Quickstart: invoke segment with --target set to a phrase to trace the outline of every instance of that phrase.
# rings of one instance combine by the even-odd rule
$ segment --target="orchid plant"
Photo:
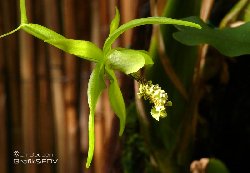
[[[86,165],[87,169],[90,166],[94,152],[94,119],[95,109],[98,99],[102,92],[106,87],[105,83],[106,79],[110,81],[110,84],[108,89],[109,93],[109,99],[113,110],[120,120],[120,126],[119,135],[122,135],[125,127],[126,115],[125,103],[114,71],[117,70],[131,76],[139,82],[140,86],[138,96],[150,101],[153,105],[151,112],[152,116],[158,121],[160,117],[164,117],[167,115],[166,110],[166,106],[170,106],[173,104],[168,99],[166,92],[157,85],[153,85],[151,81],[140,80],[136,77],[135,73],[145,66],[152,65],[154,64],[148,52],[143,50],[136,50],[121,48],[112,48],[112,45],[121,34],[127,30],[141,25],[152,24],[171,24],[192,27],[200,29],[200,25],[191,22],[161,17],[154,17],[135,19],[119,26],[120,20],[120,14],[117,8],[116,11],[115,16],[110,25],[110,31],[102,49],[98,48],[95,44],[89,41],[69,39],[43,26],[37,24],[29,23],[27,17],[26,13],[25,0],[20,0],[21,24],[14,30],[5,34],[0,36],[2,38],[15,32],[21,29],[30,34],[68,53],[92,62],[96,64],[91,74],[88,85],[88,103],[90,111],[89,116],[89,145],[88,156]]]

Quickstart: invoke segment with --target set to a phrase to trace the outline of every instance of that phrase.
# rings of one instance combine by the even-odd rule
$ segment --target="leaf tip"
[[[113,20],[111,21],[110,28],[110,34],[111,34],[119,27],[120,21],[120,14],[118,9],[116,6],[115,11],[115,16]]]
[[[119,132],[119,136],[122,136],[125,129],[125,125],[122,125],[120,128]]]
[[[198,24],[196,24],[196,28],[198,29],[202,29],[202,26]]]
[[[86,164],[86,168],[89,168],[90,166],[90,164],[87,160]]]

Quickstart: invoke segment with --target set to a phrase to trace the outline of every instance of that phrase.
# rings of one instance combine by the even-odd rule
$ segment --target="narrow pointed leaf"
[[[89,145],[88,156],[86,166],[88,169],[90,165],[93,158],[94,150],[95,137],[94,134],[94,115],[96,106],[98,99],[101,94],[101,93],[105,87],[104,76],[104,69],[102,64],[98,63],[92,72],[88,85],[88,92],[87,90],[88,98],[88,102],[90,110],[89,117]]]
[[[109,55],[108,56],[107,60],[107,64],[110,68],[114,70],[118,70],[126,74],[128,74],[136,72],[146,64],[144,63],[151,64],[153,63],[151,59],[148,54],[147,55],[144,51],[140,51],[129,49],[124,49],[118,48],[120,49],[113,49]]]
[[[46,40],[55,39],[64,39],[65,37],[59,34],[52,30],[40,25],[36,24],[24,24],[23,26],[22,24],[22,29],[26,31],[28,33],[44,41]]]
[[[118,9],[116,7],[116,11],[115,16],[110,25],[110,34],[111,34],[119,27],[120,19],[120,14]]]
[[[108,53],[109,50],[110,52],[111,46],[114,42],[119,36],[120,35],[127,30],[141,25],[152,24],[170,24],[181,25],[198,28],[202,28],[199,25],[191,22],[180,20],[173,19],[164,17],[148,17],[150,18],[145,18],[135,19],[128,22],[122,25],[118,28],[111,34],[109,36],[106,40],[103,49],[105,54]]]
[[[92,42],[80,40],[66,39],[49,39],[51,40],[46,40],[44,41],[66,52],[91,61],[95,62],[99,62],[102,57],[103,57],[102,50],[100,49],[94,44]]]
[[[227,56],[232,57],[238,56],[246,54],[250,54],[250,22],[235,28],[227,28],[221,29],[213,28],[204,23],[202,20],[197,17],[192,17],[185,20],[188,20],[193,21],[200,24],[203,28],[200,30],[198,30],[191,28],[177,26],[177,27],[180,31],[173,34],[175,35],[173,35],[176,40],[186,45],[188,45],[192,46],[206,43],[212,46],[218,50],[221,53]]]
[[[126,116],[125,102],[124,101],[123,96],[119,87],[119,85],[115,75],[114,71],[110,69],[106,69],[107,72],[109,76],[110,80],[110,84],[108,92],[109,96],[109,101],[110,99],[111,106],[113,110],[118,117],[120,121],[120,128],[119,133],[120,137],[122,135],[125,128]]]
[[[80,57],[91,61],[98,62],[102,56],[102,51],[94,44],[88,41],[84,41],[78,40],[68,39],[61,35],[43,26],[36,24],[26,24],[21,27],[25,30],[25,31],[34,36],[58,48],[66,52]]]

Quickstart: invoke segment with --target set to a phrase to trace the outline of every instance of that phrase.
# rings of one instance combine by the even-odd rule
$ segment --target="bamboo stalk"
[[[54,124],[52,108],[52,102],[50,97],[51,93],[50,91],[49,72],[49,61],[47,57],[45,44],[42,42],[38,41],[36,45],[37,62],[36,63],[38,71],[38,96],[37,94],[38,102],[38,106],[39,104],[38,111],[37,122],[38,122],[37,126],[38,128],[37,132],[38,152],[42,154],[47,154],[45,153],[53,154],[54,151],[53,151],[55,143],[54,136]],[[50,164],[43,164],[43,165],[39,167],[39,172],[53,173],[54,165]],[[40,0],[38,4],[36,5],[41,5],[41,4]]]
[[[200,15],[201,19],[205,21],[208,20],[211,13],[212,8],[214,3],[214,0],[202,0],[201,8],[200,13]]]
[[[52,111],[52,102],[50,97],[49,82],[48,62],[45,51],[44,43],[39,43],[37,46],[37,55],[39,55],[37,64],[39,64],[38,67],[38,105],[39,103],[38,112],[38,116],[37,120],[38,124],[37,123],[38,130],[37,134],[38,138],[37,137],[38,143],[39,153],[45,154],[46,153],[53,154],[53,149],[55,144],[54,137],[54,123]],[[48,164],[46,164],[39,167],[39,171],[41,172],[52,173],[53,171],[54,165]]]
[[[57,164],[58,173],[67,173],[68,168],[66,167],[68,166],[67,161],[68,163],[67,154],[67,147],[66,140],[67,142],[66,131],[67,131],[66,126],[63,91],[62,80],[62,59],[60,51],[55,48],[51,47],[49,47],[49,58],[51,83],[53,108],[54,113],[54,117],[56,140],[56,144],[57,156],[59,160]],[[44,0],[45,5],[46,7],[45,16],[46,26],[51,28],[56,31],[58,31],[60,27],[59,24],[60,19],[59,16],[58,7],[59,5],[56,0]]]
[[[35,117],[36,114],[35,95],[34,70],[33,47],[33,41],[31,37],[22,32],[20,35],[20,53],[21,79],[22,85],[21,83],[22,101],[22,118],[23,132],[24,150],[25,154],[30,154],[36,151],[35,136],[36,132]],[[35,165],[31,164],[33,165],[27,165],[26,170],[26,172],[36,173],[36,169]]]
[[[37,108],[36,101],[36,96],[35,75],[34,60],[35,62],[34,55],[34,41],[32,37],[21,31],[20,36],[20,63],[21,87],[22,112],[23,137],[24,146],[24,150],[25,154],[31,155],[32,153],[36,152],[36,118],[35,120],[36,114],[36,106]],[[31,173],[35,173],[37,172],[37,168],[35,164],[29,164],[25,165],[25,171]],[[27,11],[30,11],[31,1],[27,0],[29,1],[26,1],[26,5]]]
[[[105,130],[104,121],[104,117],[106,114],[104,110],[102,98],[104,96],[101,96],[96,107],[95,120],[95,146],[94,159],[92,164],[92,168],[94,165],[94,172],[99,173],[99,172],[103,172],[102,167],[103,169],[103,165],[104,159],[103,161],[104,152],[103,148],[105,137],[104,139]],[[107,19],[107,12],[106,10],[107,6],[106,1],[93,0],[91,4],[91,19],[92,23],[91,27],[92,31],[91,36],[91,40],[100,47],[104,41],[105,37],[108,33],[106,33],[107,31],[107,21],[104,19]],[[100,5],[103,3],[104,7]]]
[[[77,86],[78,82],[77,77],[77,73],[79,73],[79,66],[77,66],[77,58],[74,56],[67,54],[66,53],[64,57],[65,63],[65,74],[66,82],[64,88],[65,109],[66,117],[67,129],[68,143],[67,147],[68,151],[68,159],[69,157],[68,166],[68,172],[77,173],[79,172],[79,158],[79,128],[77,114]],[[76,34],[75,16],[74,9],[74,0],[64,0],[63,3],[63,10],[64,32],[66,36],[67,37],[71,38],[75,38]]]
[[[103,101],[105,100],[103,94],[100,97],[96,107],[95,118],[95,146],[94,161],[94,165],[95,173],[102,173],[103,169],[103,165],[104,157],[103,159],[104,154],[104,150],[103,145],[104,147],[105,135],[104,137],[105,131],[105,119],[106,113],[103,106]],[[94,26],[99,28],[99,36],[97,39],[100,46],[103,42],[105,38],[105,31],[107,26],[106,25],[105,20],[107,20],[106,1],[99,1],[98,4],[99,13],[98,14],[99,21],[98,26]],[[91,10],[94,12],[94,9]]]
[[[87,99],[87,90],[88,82],[90,74],[90,63],[87,61],[82,60],[80,63],[79,88],[79,98],[78,96],[79,102],[79,126],[80,130],[79,134],[80,144],[81,157],[80,164],[80,168],[84,173],[88,173],[93,172],[93,166],[92,166],[88,169],[85,168],[86,159],[88,150],[88,117],[89,113]],[[76,31],[77,33],[77,37],[82,38],[85,40],[90,40],[91,24],[90,11],[91,1],[76,1],[75,12],[76,10],[78,15],[74,16],[76,17],[77,25]]]
[[[104,108],[102,104],[103,102],[103,94],[99,99],[99,100],[96,107],[95,118],[95,145],[94,160],[94,165],[95,173],[102,173],[103,169],[103,165],[104,157],[103,159],[104,153],[104,147],[103,149],[105,139],[104,136],[105,133],[104,130],[105,129],[104,124],[105,119],[104,118],[106,114],[104,110]]]
[[[12,161],[13,157],[12,153],[18,149],[19,153],[23,146],[22,141],[21,129],[22,127],[21,121],[20,92],[19,87],[20,89],[19,74],[19,58],[17,52],[18,52],[17,39],[17,35],[12,35],[7,38],[2,39],[3,43],[5,63],[6,73],[5,75],[6,79],[6,98],[8,123],[9,124],[8,129],[9,134],[8,135],[8,157],[10,161],[9,171],[14,173],[23,172],[23,165],[18,166],[14,166]],[[10,13],[16,5],[14,1],[0,1],[1,5],[0,8],[2,13],[1,18],[3,21],[3,32],[7,32],[14,28],[17,24],[16,20],[17,16],[13,13]]]
[[[103,121],[103,127],[99,127],[99,128],[104,130],[96,135],[98,135],[96,140],[98,140],[99,142],[99,146],[102,151],[102,154],[99,150],[100,154],[100,163],[99,165],[100,167],[98,171],[101,172],[120,172],[119,169],[119,165],[118,167],[114,165],[115,161],[116,161],[121,158],[117,158],[118,154],[120,151],[119,142],[119,138],[118,134],[119,130],[119,119],[115,116],[113,111],[112,110],[110,105],[109,98],[107,90],[106,89],[103,93],[100,103],[100,105],[99,110],[97,107],[97,111],[96,116],[100,115],[104,117],[100,117],[100,121]],[[100,16],[102,26],[105,26],[106,31],[105,36],[107,36],[109,31],[109,25],[115,14],[115,5],[116,7],[115,1],[109,1],[105,3],[107,4],[106,9],[103,9],[101,16],[107,16],[102,18]],[[120,39],[117,43],[116,41],[116,46],[119,46],[119,44],[124,43],[122,39]],[[120,80],[121,75],[117,72],[117,76]],[[131,8],[128,12],[126,13],[131,13]],[[109,160],[109,163],[105,162],[105,160]],[[101,143],[100,141],[103,138],[104,139]],[[101,3],[100,7],[103,7]],[[130,19],[125,19],[125,21]],[[124,36],[123,39],[125,38]],[[103,39],[105,38],[100,38]],[[99,113],[101,112],[102,114]]]
[[[100,34],[98,40],[99,38],[99,42],[100,46],[102,46],[105,40],[108,35],[109,31],[109,20],[110,22],[109,13],[109,1],[105,0],[99,0],[99,18],[100,18],[99,22],[98,26],[99,24],[99,30]],[[93,9],[95,13],[95,11],[97,10]]]
[[[116,0],[109,0],[108,7],[109,11],[108,16],[109,14],[109,19],[113,19],[115,14],[115,7],[118,7],[118,2],[117,4]]]
[[[0,147],[0,164],[1,172],[3,173],[7,173],[7,167],[8,163],[6,157],[7,159],[7,143],[8,145],[7,137],[8,133],[6,124],[7,124],[6,104],[6,91],[5,84],[6,78],[4,73],[5,71],[5,67],[6,65],[4,55],[3,43],[1,39],[0,44],[0,121]],[[3,33],[3,27],[2,29],[3,23],[3,22],[0,18],[0,33]],[[3,16],[3,15],[0,11],[1,16]]]
[[[37,57],[36,65],[38,74],[37,77],[38,89],[37,100],[38,104],[37,119],[37,141],[38,153],[45,154],[55,154],[54,151],[55,140],[54,139],[55,134],[54,131],[54,121],[53,117],[51,95],[50,88],[49,65],[49,61],[48,57],[46,53],[46,44],[36,39],[35,46],[35,50]],[[36,9],[34,15],[36,23],[43,24],[44,22],[44,12],[42,7],[44,2],[38,1],[33,1],[35,5],[34,9]],[[55,167],[55,164],[43,164],[38,166],[39,172],[46,173],[52,173]],[[56,157],[51,159],[57,159]]]
[[[110,106],[108,105],[109,101],[107,90],[105,90],[99,99],[98,103],[96,107],[95,120],[95,148],[94,159],[95,173],[102,173],[106,168],[104,167],[108,165],[106,161],[104,160],[106,151],[104,147],[105,143],[106,142],[110,134],[106,131],[106,126],[110,120],[110,116],[113,116],[113,113],[110,112]],[[110,20],[109,15],[109,8],[108,10],[109,5],[107,0],[103,1],[104,0],[101,0],[97,1],[99,6],[97,8],[99,12],[97,17],[99,18],[99,22],[100,23],[95,23],[98,25],[92,27],[97,27],[99,28],[97,42],[100,45],[102,45],[109,31],[109,24]],[[92,9],[93,12],[96,12],[96,9]],[[98,19],[93,19],[97,21]]]
[[[90,63],[87,61],[81,61],[80,74],[80,86],[79,109],[79,114],[80,138],[80,143],[82,154],[83,152],[81,159],[80,164],[81,162],[81,170],[86,173],[94,172],[93,171],[93,166],[92,166],[88,169],[85,168],[86,159],[88,150],[88,120],[89,112],[87,98],[87,92],[88,82],[90,74]],[[88,4],[82,4],[82,8],[86,9],[85,14],[81,14],[82,19],[80,18],[79,17],[78,21],[85,21],[84,23],[88,26],[89,26],[88,20],[91,18],[86,18],[87,15],[89,17],[89,9],[90,3]],[[90,38],[90,28],[92,27],[87,27],[83,28],[80,27],[77,29],[82,30],[83,37],[87,40],[91,39]]]
[[[120,1],[121,7],[121,22],[124,23],[129,22],[127,21],[131,20],[135,18],[136,11],[136,8],[138,4],[138,1],[128,0],[122,0]],[[132,31],[134,30],[129,30],[125,32],[122,36],[123,46],[126,47],[130,46],[132,37]]]

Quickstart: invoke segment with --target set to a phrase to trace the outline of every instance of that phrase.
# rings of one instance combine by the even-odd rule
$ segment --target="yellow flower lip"
[[[167,116],[166,109],[167,106],[172,106],[172,102],[168,100],[168,96],[166,92],[160,88],[158,84],[154,85],[153,86],[152,81],[148,81],[146,82],[140,82],[139,88],[139,92],[137,94],[139,98],[144,98],[145,100],[149,100],[149,102],[153,104],[153,106],[151,110],[151,113],[152,117],[159,121],[159,118],[163,118]]]

